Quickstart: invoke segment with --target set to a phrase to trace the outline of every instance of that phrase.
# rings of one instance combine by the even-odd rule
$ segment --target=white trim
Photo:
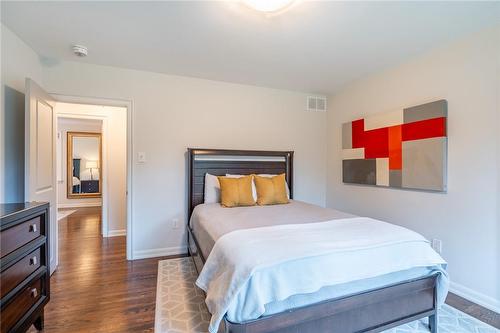
[[[107,236],[103,236],[105,237],[109,237],[124,236],[126,235],[126,229],[122,229],[120,230],[109,230]]]
[[[151,258],[167,256],[176,255],[187,254],[187,246],[181,246],[177,247],[159,248],[155,249],[141,250],[134,251],[133,256],[133,260]]]
[[[127,181],[126,179],[127,187],[127,210],[126,214],[127,224],[127,228],[126,252],[128,260],[133,260],[133,211],[133,193],[132,189],[133,167],[133,141],[132,137],[133,133],[133,100],[127,100],[93,97],[87,97],[57,94],[57,93],[50,94],[55,97],[57,101],[71,103],[88,104],[112,106],[125,107],[127,110]]]
[[[450,292],[451,292],[468,300],[491,310],[495,312],[500,313],[500,300],[498,300],[473,290],[469,288],[454,282],[450,282]]]
[[[96,207],[101,207],[102,205],[101,203],[91,202],[87,203],[83,202],[85,203],[58,203],[57,206],[58,210],[60,208],[77,208]]]

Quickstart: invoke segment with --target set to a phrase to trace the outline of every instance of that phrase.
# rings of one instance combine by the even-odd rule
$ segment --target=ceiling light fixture
[[[73,45],[72,49],[73,49],[74,54],[79,57],[84,57],[88,55],[88,49],[86,46],[80,45]]]
[[[270,14],[280,12],[290,7],[296,0],[241,0],[244,4],[253,9],[259,11]]]

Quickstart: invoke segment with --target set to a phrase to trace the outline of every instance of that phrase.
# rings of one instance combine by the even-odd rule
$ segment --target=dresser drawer
[[[40,216],[29,220],[15,226],[2,231],[1,233],[0,246],[0,257],[3,257],[8,254],[27,243],[41,235],[41,220]]]
[[[1,311],[1,333],[7,333],[31,308],[42,296],[42,278],[36,279],[25,288],[16,295],[13,300],[6,305]]]
[[[1,283],[0,288],[0,297],[4,297],[6,294],[23,281],[31,274],[41,266],[41,259],[42,261],[41,252],[41,248],[39,247],[34,251],[28,254],[21,259],[19,261],[2,272],[0,276]]]

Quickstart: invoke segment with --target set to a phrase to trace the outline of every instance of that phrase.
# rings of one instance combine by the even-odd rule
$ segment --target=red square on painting
[[[365,135],[364,128],[364,119],[360,119],[352,122],[352,148],[363,148],[364,146],[364,133]]]
[[[404,124],[402,128],[402,140],[405,141],[418,140],[431,138],[436,137],[446,137],[446,117],[437,117],[439,118],[427,119],[423,120]]]
[[[367,131],[364,134],[364,138],[365,158],[382,158],[389,157],[389,131],[388,127],[381,128]]]

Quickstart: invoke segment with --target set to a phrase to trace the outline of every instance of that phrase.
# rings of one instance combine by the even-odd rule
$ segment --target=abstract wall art
[[[344,183],[371,185],[399,188],[438,191],[446,191],[447,145],[447,100],[437,101],[386,113],[378,114],[349,122],[342,125],[342,170]]]

